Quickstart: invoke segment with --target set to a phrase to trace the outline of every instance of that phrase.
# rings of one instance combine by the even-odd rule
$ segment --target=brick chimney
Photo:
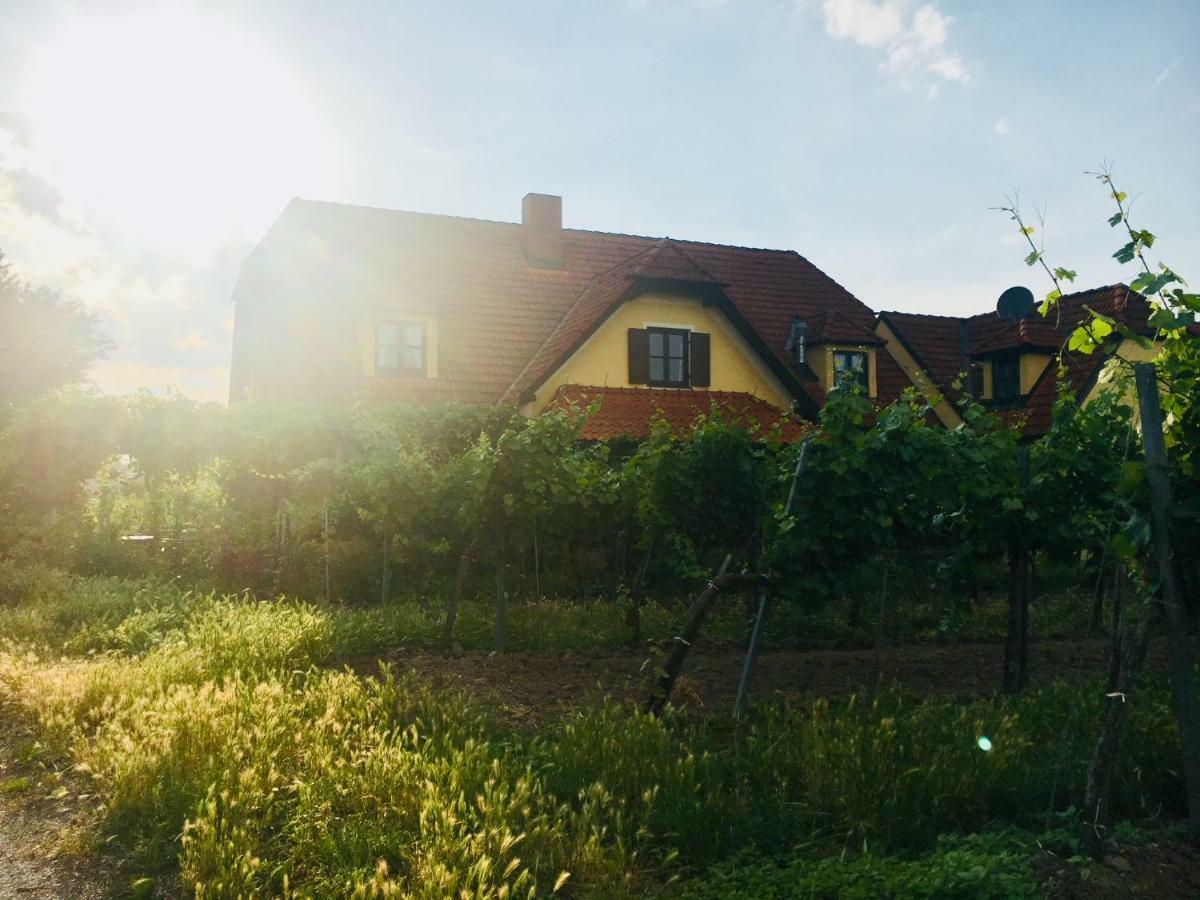
[[[561,268],[563,264],[562,200],[560,196],[532,193],[527,193],[522,200],[522,248],[527,262],[530,266],[548,268]]]

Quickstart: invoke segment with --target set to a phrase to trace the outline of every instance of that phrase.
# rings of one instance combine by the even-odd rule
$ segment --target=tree
[[[88,368],[110,348],[111,342],[101,334],[97,318],[80,304],[47,289],[33,287],[16,277],[0,252],[0,359],[0,425],[7,421],[16,407],[49,391],[81,381]]]

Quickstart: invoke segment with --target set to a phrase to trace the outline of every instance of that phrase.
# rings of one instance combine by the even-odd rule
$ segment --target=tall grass
[[[941,833],[975,831],[997,821],[1037,827],[1052,804],[1060,810],[1082,792],[1083,763],[1096,732],[1103,696],[1099,688],[1060,685],[1013,700],[916,702],[895,691],[802,709],[768,708],[738,729],[672,716],[663,722],[607,702],[531,731],[514,731],[474,699],[430,690],[386,667],[367,679],[328,666],[342,654],[371,644],[341,613],[296,602],[190,595],[139,595],[137,585],[100,603],[91,582],[78,603],[109,625],[99,629],[79,613],[54,613],[0,650],[0,706],[40,727],[50,755],[73,762],[103,805],[99,824],[140,873],[179,866],[185,883],[200,897],[311,896],[626,896],[673,873],[694,873],[742,851],[780,852],[802,842],[906,852],[932,847]],[[1135,817],[1177,809],[1180,779],[1167,763],[1179,755],[1165,690],[1157,685],[1134,702],[1115,792],[1116,814]],[[403,624],[379,618],[378,631],[392,640]],[[991,752],[978,749],[981,734],[991,738]]]

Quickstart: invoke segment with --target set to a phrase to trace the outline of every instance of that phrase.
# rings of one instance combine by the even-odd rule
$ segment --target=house
[[[798,437],[801,421],[815,418],[830,391],[845,378],[858,384],[879,404],[889,403],[912,383],[880,337],[874,312],[806,259],[792,252],[563,228],[561,197],[531,193],[524,198],[520,224],[396,211],[295,199],[244,263],[234,294],[236,320],[231,375],[231,403],[247,399],[276,402],[361,396],[408,402],[454,401],[515,404],[529,415],[575,403],[599,406],[584,425],[583,436],[645,435],[656,414],[682,428],[716,405],[733,419],[764,428],[781,422],[785,437]]]
[[[876,333],[884,342],[891,356],[934,405],[934,411],[943,424],[953,428],[962,422],[956,402],[965,389],[1022,430],[1024,437],[1033,438],[1048,431],[1058,393],[1058,354],[1066,348],[1072,331],[1090,319],[1091,311],[1104,315],[1138,335],[1152,336],[1155,330],[1147,324],[1152,310],[1144,297],[1123,284],[1118,284],[1061,296],[1056,310],[1045,318],[1035,311],[1013,322],[990,312],[964,318],[901,312],[881,312],[876,321]],[[1106,356],[1063,352],[1060,360],[1066,371],[1066,386],[1081,405],[1105,388],[1101,378]],[[1131,339],[1116,336],[1114,353],[1133,362],[1149,358],[1154,354]]]
[[[236,288],[230,399],[280,402],[365,396],[385,401],[511,403],[529,415],[566,407],[593,409],[581,428],[583,437],[646,436],[656,416],[681,430],[717,405],[727,417],[763,432],[778,424],[785,439],[796,439],[839,383],[857,383],[877,405],[886,405],[914,386],[927,397],[945,427],[960,425],[959,392],[968,390],[1032,437],[1047,431],[1057,391],[1055,356],[1092,309],[1148,336],[1148,302],[1122,284],[1063,296],[1057,315],[1008,321],[993,312],[957,317],[898,312],[876,313],[795,251],[771,250],[563,228],[561,197],[528,193],[519,224],[301,200],[292,201],[244,263]],[[1081,403],[1098,391],[1102,357],[1065,353],[1069,386]],[[1125,340],[1117,350],[1132,359],[1146,354],[1135,342]]]

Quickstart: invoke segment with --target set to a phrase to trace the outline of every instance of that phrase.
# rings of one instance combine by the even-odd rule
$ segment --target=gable
[[[563,385],[584,385],[613,388],[634,388],[639,382],[630,381],[629,329],[659,328],[684,330],[709,335],[709,383],[703,386],[715,391],[745,393],[758,397],[785,411],[792,409],[793,394],[771,370],[719,308],[692,293],[660,288],[646,291],[620,302],[590,334],[525,397],[524,410],[534,415],[545,409]]]

